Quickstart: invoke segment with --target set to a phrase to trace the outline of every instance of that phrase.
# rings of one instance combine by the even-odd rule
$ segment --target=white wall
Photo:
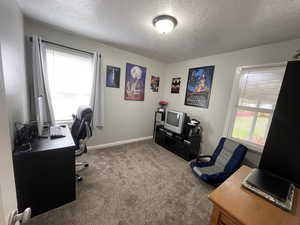
[[[17,4],[15,0],[2,0],[0,3],[0,39],[2,46],[2,53],[4,77],[6,93],[6,96],[8,104],[8,108],[10,119],[10,125],[12,129],[16,121],[22,122],[27,121],[28,117],[28,113],[27,90],[25,71],[24,48],[23,16],[18,8]],[[10,132],[13,133],[13,128]]]
[[[16,197],[14,177],[12,159],[10,138],[8,117],[6,103],[4,83],[1,60],[1,52],[0,53],[0,107],[1,111],[0,118],[0,147],[1,145],[0,152],[0,198],[1,196],[0,203],[0,214],[7,218],[11,210],[17,209],[16,201]],[[1,50],[1,45],[0,49]],[[0,220],[1,222],[1,217]]]
[[[105,104],[105,126],[103,130],[97,130],[93,138],[90,142],[90,145],[96,145],[134,138],[149,136],[152,134],[152,129],[153,113],[157,106],[157,102],[162,99],[169,101],[169,108],[186,112],[192,117],[200,120],[204,129],[203,151],[209,153],[213,151],[220,137],[223,135],[225,123],[227,116],[228,107],[235,71],[238,66],[272,63],[285,61],[293,55],[296,50],[300,48],[300,39],[246,49],[228,53],[194,59],[167,65],[151,59],[105,45],[97,41],[76,35],[57,30],[46,25],[35,22],[29,19],[25,19],[25,33],[28,35],[37,34],[49,40],[82,49],[92,51],[96,49],[101,50],[103,61],[103,66],[109,65],[113,65],[121,67],[121,74],[120,89],[105,88],[106,99]],[[188,68],[215,65],[214,77],[209,109],[203,109],[184,105],[185,90],[187,82]],[[124,90],[125,68],[126,62],[134,63],[147,67],[146,88],[145,102],[124,101]],[[161,79],[160,93],[154,93],[150,91],[150,75],[159,75]],[[171,77],[182,77],[180,94],[171,94],[170,89]]]
[[[0,41],[2,57],[0,56],[3,62],[3,74],[0,68],[0,107],[1,110],[0,117],[0,188],[2,200],[0,208],[3,207],[3,215],[7,218],[10,211],[17,208],[15,186],[12,161],[11,147],[11,140],[13,136],[13,126],[15,121],[26,121],[28,116],[27,109],[27,94],[24,61],[24,47],[23,18],[15,0],[0,0]]]
[[[105,88],[105,127],[101,130],[97,129],[94,133],[93,138],[89,141],[89,145],[96,145],[136,138],[150,136],[152,136],[154,112],[158,106],[158,102],[161,98],[162,89],[160,88],[158,93],[155,93],[150,90],[150,81],[151,75],[157,75],[161,77],[161,83],[163,83],[163,76],[165,72],[165,64],[142,56],[118,49],[105,45],[97,41],[84,37],[57,30],[46,25],[27,19],[26,19],[24,24],[25,34],[29,35],[36,34],[42,36],[44,39],[84,50],[92,51],[99,50],[102,56],[102,63],[103,69],[102,74],[105,75],[106,65],[113,65],[121,68],[120,88]],[[145,95],[145,101],[124,101],[125,67],[127,62],[147,67]]]
[[[228,53],[194,59],[168,65],[166,71],[164,94],[164,100],[169,101],[169,108],[186,112],[193,118],[196,118],[200,120],[204,129],[203,148],[203,153],[211,153],[215,148],[220,138],[224,133],[225,120],[226,120],[231,91],[235,74],[235,71],[238,66],[253,65],[281,62],[286,61],[295,54],[295,51],[300,49],[300,39],[295,40],[245,49]],[[209,108],[205,109],[194,107],[184,105],[185,94],[188,74],[188,69],[196,67],[206,66],[208,65],[215,65],[215,69]],[[171,94],[170,89],[171,77],[182,77],[180,94]]]
[[[3,207],[2,196],[1,195],[2,191],[0,189],[0,224],[5,224],[4,211]]]

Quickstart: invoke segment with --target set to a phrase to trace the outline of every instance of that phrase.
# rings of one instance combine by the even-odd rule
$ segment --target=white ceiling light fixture
[[[173,16],[165,15],[162,15],[155,17],[152,22],[154,27],[156,28],[158,32],[162,34],[166,34],[170,32],[175,28],[177,24],[177,20]]]

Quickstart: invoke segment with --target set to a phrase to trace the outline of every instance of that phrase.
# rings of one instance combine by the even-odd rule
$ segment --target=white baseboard
[[[87,146],[87,149],[90,150],[97,150],[101,149],[106,148],[117,146],[131,143],[138,142],[151,139],[154,137],[150,136],[146,136],[148,137],[144,137],[132,139],[125,140],[114,142],[103,144],[91,146]]]

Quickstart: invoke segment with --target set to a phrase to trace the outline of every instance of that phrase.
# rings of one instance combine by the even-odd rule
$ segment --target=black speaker
[[[300,187],[300,103],[300,61],[290,61],[287,65],[284,77],[271,124],[260,163],[259,168],[270,172],[287,179],[294,183],[296,186]]]

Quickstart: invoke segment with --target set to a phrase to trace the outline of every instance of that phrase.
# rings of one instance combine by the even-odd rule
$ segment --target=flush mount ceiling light
[[[166,34],[170,32],[174,29],[177,24],[177,22],[176,18],[173,17],[168,15],[161,15],[156,17],[155,17],[152,22],[154,27],[156,28],[158,32],[162,34]]]

